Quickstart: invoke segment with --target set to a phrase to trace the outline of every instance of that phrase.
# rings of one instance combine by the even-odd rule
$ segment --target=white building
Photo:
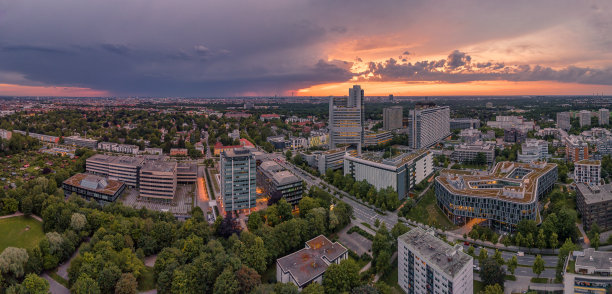
[[[109,142],[101,142],[99,143],[98,144],[98,149],[111,152],[124,153],[129,154],[133,154],[135,155],[139,153],[139,148],[137,145],[121,144]]]
[[[517,129],[526,132],[535,128],[535,121],[527,121],[521,116],[496,116],[496,121],[487,121],[487,126],[494,128],[498,128],[506,130]]]
[[[473,258],[462,251],[461,245],[452,246],[434,236],[433,231],[425,231],[417,226],[398,238],[398,283],[405,293],[411,294],[426,293],[473,294]]]
[[[589,185],[599,185],[601,177],[601,161],[597,160],[581,160],[574,163],[574,179],[575,183],[585,183]]]
[[[518,153],[517,158],[518,161],[521,162],[529,163],[537,161],[543,161],[550,157],[548,153],[548,142],[543,140],[531,139],[527,139],[525,143],[522,144],[522,150]]]
[[[448,106],[432,107],[418,107],[409,111],[409,139],[410,147],[417,149],[430,147],[446,138],[451,134],[450,129],[450,109]]]
[[[581,110],[579,113],[579,119],[580,127],[587,126],[589,126],[591,123],[591,112],[587,110]]]
[[[609,123],[610,113],[608,109],[603,108],[598,110],[598,116],[599,124],[602,125],[608,125]]]
[[[344,174],[350,174],[357,181],[365,180],[379,190],[390,187],[397,191],[399,199],[403,199],[408,196],[410,190],[417,184],[433,173],[433,154],[425,149],[414,153],[403,153],[397,156],[391,158],[383,159],[375,155],[375,153],[365,153],[360,156],[355,156],[348,153],[344,154]]]
[[[476,141],[476,142],[469,144],[466,143],[455,146],[454,150],[451,154],[451,159],[464,163],[473,163],[476,159],[479,153],[483,153],[487,160],[487,164],[492,164],[495,159],[495,145],[491,144],[481,141]]]
[[[469,143],[473,143],[482,139],[482,133],[481,131],[477,129],[470,128],[468,129],[462,129],[459,134],[459,138],[460,138],[462,142]]]

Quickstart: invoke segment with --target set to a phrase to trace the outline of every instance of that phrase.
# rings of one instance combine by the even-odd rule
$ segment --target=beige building
[[[157,161],[155,162],[146,162],[140,170],[140,182],[139,191],[140,197],[143,197],[171,201],[176,193],[177,185],[177,162],[172,162]]]

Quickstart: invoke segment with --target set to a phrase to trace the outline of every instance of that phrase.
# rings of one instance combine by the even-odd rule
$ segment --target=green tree
[[[533,247],[534,241],[533,234],[529,232],[525,238],[524,243],[525,247],[529,247],[529,248]]]
[[[305,217],[311,209],[312,209],[316,208],[320,206],[318,201],[313,198],[309,197],[303,197],[299,202],[300,217]]]
[[[238,282],[237,282],[233,272],[232,273],[231,268],[226,268],[217,278],[215,282],[214,287],[213,294],[226,294],[239,293],[240,288]]]
[[[43,278],[42,278],[35,274],[29,273],[31,274],[27,274],[22,284],[25,288],[28,294],[44,294],[49,293],[49,285],[48,281]]]
[[[507,267],[509,271],[510,271],[513,276],[514,274],[514,272],[518,265],[518,263],[516,255],[513,255],[507,262]]]
[[[492,285],[499,284],[503,288],[504,283],[505,279],[505,271],[493,258],[488,258],[481,262],[480,263],[481,270],[480,275],[482,281],[484,285]]]
[[[537,255],[533,265],[532,268],[533,272],[538,275],[538,279],[540,275],[544,270],[545,268],[545,264],[544,261],[541,256],[542,255]]]
[[[73,213],[71,217],[71,222],[70,226],[77,232],[82,230],[83,229],[84,229],[87,224],[87,221],[86,216],[80,213]]]
[[[101,292],[99,287],[96,281],[91,278],[86,274],[82,274],[73,285],[71,288],[71,293],[82,294],[100,294]]]
[[[479,254],[478,259],[481,263],[482,262],[488,258],[488,253],[487,249],[483,248],[481,248]]]
[[[591,240],[591,245],[597,250],[599,248],[600,242],[600,234],[597,232],[596,232]]]
[[[502,294],[504,293],[502,288],[499,284],[496,284],[492,285],[487,285],[481,293],[486,294]]]
[[[549,246],[554,249],[557,248],[558,244],[558,234],[553,232],[550,236],[549,242]]]
[[[544,230],[542,229],[540,229],[538,233],[536,241],[536,246],[540,249],[544,249],[542,248],[546,247],[546,238],[544,234]]]
[[[494,254],[493,259],[497,261],[498,263],[498,264],[502,265],[504,264],[504,260],[501,253],[498,249],[496,249]]]
[[[28,254],[26,249],[12,247],[8,247],[4,249],[0,255],[0,273],[4,275],[10,275],[16,278],[20,278],[24,275],[26,264],[28,260]]]
[[[121,271],[118,266],[112,263],[108,263],[104,267],[100,273],[97,278],[97,282],[102,293],[110,293],[114,292],[117,282],[121,276]]]
[[[235,274],[237,280],[240,287],[240,293],[251,293],[251,291],[261,284],[261,278],[259,274],[254,270],[250,268],[243,265]]]
[[[132,273],[125,273],[123,274],[122,274],[116,285],[115,290],[115,294],[133,294],[137,293],[137,289],[138,283],[136,279]]]
[[[302,294],[323,294],[325,293],[324,288],[321,284],[314,282],[310,284],[305,288],[303,289]]]
[[[353,261],[349,259],[345,259],[338,264],[331,264],[328,268],[323,278],[323,285],[325,288],[327,293],[341,293],[349,291],[355,287],[359,284],[359,268],[357,264]]]
[[[473,256],[474,256],[474,252],[475,250],[473,246],[474,245],[469,244],[471,245],[469,246],[467,251],[468,255]]]

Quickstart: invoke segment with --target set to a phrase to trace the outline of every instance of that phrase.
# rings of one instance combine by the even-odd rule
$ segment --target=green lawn
[[[28,216],[18,216],[15,217],[0,219],[0,236],[4,236],[0,240],[0,252],[9,247],[29,248],[33,248],[45,237],[42,227],[42,223]],[[27,226],[29,226],[29,230],[25,230]]]
[[[445,230],[451,230],[456,228],[456,226],[450,222],[446,216],[443,213],[436,203],[436,198],[433,189],[429,189],[415,207],[410,210],[406,217],[409,219]]]
[[[482,291],[484,290],[484,284],[480,281],[474,280],[473,283],[473,292],[474,294],[478,294]]]

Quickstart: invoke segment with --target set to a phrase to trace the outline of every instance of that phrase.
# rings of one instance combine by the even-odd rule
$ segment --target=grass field
[[[482,282],[475,280],[474,279],[473,286],[473,292],[474,294],[478,294],[482,291],[484,290],[484,284]]]
[[[426,193],[416,206],[411,209],[407,215],[407,218],[421,223],[436,227],[440,229],[447,230],[451,230],[456,228],[456,226],[452,224],[439,208],[436,203],[436,198],[433,189],[429,189]]]
[[[0,240],[0,253],[7,247],[32,248],[35,247],[41,239],[45,237],[42,227],[42,223],[30,217],[24,216],[15,217],[0,219],[0,236],[4,236]],[[29,230],[25,230],[27,226],[29,226]]]

